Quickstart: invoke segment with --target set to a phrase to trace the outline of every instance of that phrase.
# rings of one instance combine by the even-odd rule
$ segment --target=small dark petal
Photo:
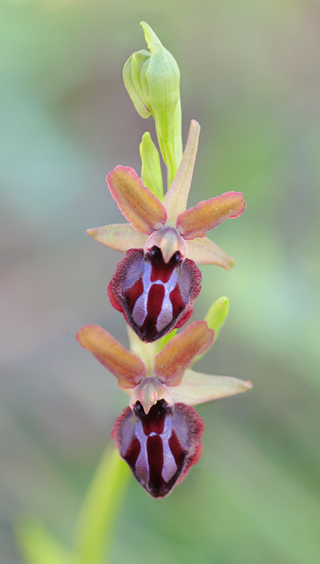
[[[193,310],[193,303],[201,290],[201,272],[192,260],[188,259],[182,261],[179,252],[175,253],[167,265],[163,260],[161,250],[154,246],[145,256],[142,249],[132,249],[127,252],[123,260],[119,263],[115,274],[108,287],[108,294],[112,306],[123,314],[126,320],[142,341],[151,342],[160,338],[175,327],[181,327],[189,318]]]
[[[147,416],[138,401],[133,411],[127,407],[117,419],[112,430],[112,435],[115,440],[121,456],[128,464],[138,482],[153,497],[160,498],[169,494],[175,485],[183,480],[191,466],[199,460],[202,450],[202,446],[200,441],[204,428],[203,422],[193,407],[178,403],[172,407],[168,406],[164,400],[160,400],[150,410]]]

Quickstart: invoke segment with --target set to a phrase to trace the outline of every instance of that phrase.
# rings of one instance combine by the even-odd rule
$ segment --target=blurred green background
[[[203,459],[166,500],[152,500],[132,478],[115,534],[112,564],[274,564],[318,564],[320,560],[320,384],[319,321],[320,43],[320,4],[318,0],[197,0],[156,1],[0,0],[0,114],[1,263],[0,516],[0,564],[23,564],[12,531],[12,523],[21,515],[38,515],[49,529],[66,543],[70,542],[76,517],[92,474],[109,440],[112,423],[128,400],[118,389],[115,379],[75,342],[75,333],[84,323],[97,322],[127,344],[124,320],[109,304],[105,290],[121,255],[93,242],[84,229],[120,221],[121,215],[106,188],[105,175],[119,163],[140,170],[139,145],[144,130],[154,133],[153,122],[138,117],[122,83],[122,66],[132,52],[146,47],[139,21],[147,20],[180,65],[184,143],[191,118],[198,119],[202,128],[190,204],[231,190],[242,191],[249,206],[242,218],[222,224],[210,237],[238,261],[231,273],[210,265],[203,268],[203,289],[192,319],[200,319],[213,301],[224,294],[230,298],[230,315],[216,345],[198,365],[199,370],[251,379],[255,388],[247,394],[202,406],[198,410],[206,424]]]

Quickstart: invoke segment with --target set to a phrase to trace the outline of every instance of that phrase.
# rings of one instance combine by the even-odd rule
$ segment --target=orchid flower
[[[117,166],[107,177],[108,186],[122,213],[129,223],[112,225],[91,229],[87,232],[101,244],[127,254],[118,265],[116,272],[108,287],[108,294],[112,306],[123,314],[126,320],[142,341],[151,342],[160,338],[174,328],[178,328],[186,323],[193,311],[193,304],[201,289],[201,273],[195,263],[217,265],[227,269],[233,268],[235,260],[222,250],[206,236],[206,232],[213,229],[228,218],[235,218],[242,214],[246,206],[241,193],[232,191],[199,203],[196,207],[186,209],[198,144],[200,125],[192,119],[186,146],[182,160],[172,183],[162,202],[146,187],[133,169],[129,167]]]
[[[229,396],[249,390],[252,386],[250,382],[226,376],[212,376],[195,372],[189,368],[198,356],[206,352],[214,341],[214,331],[209,328],[206,321],[195,321],[173,337],[155,357],[151,363],[146,360],[146,364],[135,354],[127,349],[102,328],[97,325],[85,325],[77,334],[77,339],[81,346],[91,352],[100,363],[116,376],[119,386],[130,395],[130,404],[122,412],[115,422],[111,433],[121,456],[128,464],[135,478],[150,495],[160,499],[170,493],[174,486],[184,479],[192,465],[197,463],[202,453],[201,437],[204,430],[204,423],[193,406],[205,402]]]

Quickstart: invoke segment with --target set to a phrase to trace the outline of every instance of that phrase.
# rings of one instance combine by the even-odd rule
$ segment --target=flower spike
[[[107,175],[107,183],[111,194],[128,223],[118,224],[90,229],[88,233],[101,244],[125,254],[108,286],[108,295],[112,306],[123,315],[127,323],[131,352],[100,327],[94,324],[84,326],[77,334],[77,341],[117,378],[119,386],[130,395],[129,404],[116,419],[111,433],[121,456],[127,463],[139,484],[153,497],[162,498],[184,479],[192,465],[197,463],[202,453],[201,439],[205,424],[192,406],[247,391],[253,387],[251,383],[231,377],[201,374],[190,368],[206,353],[218,336],[228,313],[228,299],[223,297],[213,303],[203,321],[196,321],[176,334],[192,315],[194,302],[201,289],[201,273],[195,263],[217,265],[229,271],[236,261],[206,237],[206,233],[228,219],[239,217],[246,207],[242,193],[231,191],[201,202],[193,208],[186,209],[199,142],[200,124],[192,119],[184,152],[182,148],[180,87],[180,72],[176,62],[147,23],[141,22],[149,50],[136,51],[128,60],[123,71],[124,83],[138,113],[144,118],[153,116],[160,151],[167,169],[167,193],[163,195],[163,181],[159,152],[148,131],[143,135],[140,147],[141,179],[131,167],[118,166]]]

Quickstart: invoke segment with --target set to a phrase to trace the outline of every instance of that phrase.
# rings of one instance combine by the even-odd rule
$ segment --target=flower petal
[[[226,253],[207,237],[196,237],[196,238],[187,242],[187,257],[199,264],[212,264],[217,265],[229,270],[235,265],[235,260],[231,256]]]
[[[170,387],[170,392],[175,402],[182,402],[191,406],[245,392],[253,388],[251,381],[244,381],[237,378],[226,376],[216,376],[199,373],[192,370],[186,370],[179,386]]]
[[[192,313],[193,303],[201,290],[201,273],[193,261],[187,259],[183,261],[174,255],[169,262],[165,264],[160,250],[155,247],[148,253],[144,254],[142,250],[130,249],[120,263],[108,287],[108,295],[112,306],[123,314],[128,323],[141,340],[150,343],[160,338],[176,326],[180,326],[185,323]]]
[[[148,236],[135,229],[130,223],[126,224],[116,224],[95,228],[88,229],[87,232],[91,236],[97,241],[105,246],[121,252],[125,252],[131,248],[143,248],[148,238]]]
[[[170,340],[155,358],[155,375],[168,386],[178,386],[186,369],[192,362],[196,356],[205,352],[210,347],[213,342],[214,336],[214,332],[210,329],[205,321],[196,321],[192,323],[181,332]]]
[[[204,237],[206,232],[214,228],[229,218],[236,218],[242,214],[246,206],[241,192],[228,192],[209,200],[200,202],[197,206],[189,209],[180,214],[177,220],[177,227],[181,235],[186,239],[193,239],[197,237]]]
[[[198,122],[192,119],[190,126],[187,143],[183,155],[181,162],[170,188],[165,196],[164,201],[168,216],[167,223],[169,225],[175,226],[178,215],[185,211],[187,206],[187,201],[192,179],[193,171],[197,152],[200,130],[200,126]]]
[[[108,186],[113,197],[116,201],[120,210],[128,221],[138,230],[149,235],[154,231],[160,229],[165,223],[167,218],[167,214],[164,206],[152,192],[146,187],[133,169],[128,167],[117,166],[107,177]]]
[[[132,388],[139,384],[146,373],[145,366],[138,356],[129,351],[108,333],[102,328],[97,325],[86,325],[78,332],[76,337],[81,346],[91,352],[100,363],[110,371],[113,375],[117,377],[119,386],[123,388]]]
[[[197,413],[194,408],[180,403],[175,404],[172,408],[167,405],[165,401],[158,401],[146,415],[139,404],[131,410],[128,406],[116,420],[112,430],[112,436],[116,443],[121,456],[128,464],[134,476],[140,485],[152,496],[156,498],[161,498],[169,494],[175,485],[182,481],[193,464],[197,463],[202,453],[201,437],[204,429],[203,421]]]

